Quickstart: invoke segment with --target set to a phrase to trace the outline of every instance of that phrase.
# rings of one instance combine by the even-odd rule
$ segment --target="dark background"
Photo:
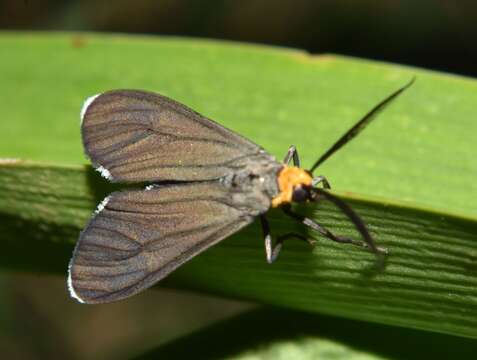
[[[312,53],[336,53],[394,62],[473,76],[477,75],[477,49],[476,45],[477,27],[477,2],[469,0],[360,0],[202,0],[119,0],[113,1],[79,0],[0,0],[0,28],[15,30],[69,30],[119,32],[200,37],[269,44],[305,49]]]
[[[210,1],[188,0],[119,0],[115,1],[77,0],[0,0],[0,30],[51,31],[96,31],[196,37],[249,42],[305,49],[314,54],[335,53],[399,63],[472,76],[477,76],[477,2],[444,0],[315,0],[264,0]],[[250,305],[226,300],[165,290],[149,291],[126,302],[96,307],[82,307],[67,297],[64,278],[30,275],[9,275],[0,273],[0,349],[3,358],[27,359],[48,358],[117,358],[140,352],[216,320],[247,309]]]

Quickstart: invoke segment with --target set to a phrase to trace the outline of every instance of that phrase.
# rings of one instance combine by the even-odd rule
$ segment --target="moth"
[[[290,146],[283,161],[279,162],[260,146],[183,105],[162,95],[138,90],[113,90],[87,99],[81,112],[81,131],[84,148],[94,167],[109,181],[125,183],[149,183],[145,189],[131,189],[112,193],[101,202],[92,218],[81,233],[69,265],[67,285],[71,296],[81,303],[105,303],[127,298],[155,284],[185,262],[259,218],[264,234],[266,259],[270,263],[276,260],[285,240],[295,238],[312,242],[298,233],[283,234],[273,241],[265,213],[271,208],[280,207],[288,215],[333,241],[359,246],[378,254],[386,253],[385,249],[377,247],[363,221],[347,204],[328,191],[330,184],[324,176],[313,176],[314,171],[328,158],[365,128],[381,110],[413,83],[414,79],[382,100],[340,138],[307,170],[300,167],[300,160],[295,146]],[[291,203],[315,202],[321,200],[330,201],[340,209],[356,227],[364,241],[360,241],[336,235],[315,221],[294,212]]]

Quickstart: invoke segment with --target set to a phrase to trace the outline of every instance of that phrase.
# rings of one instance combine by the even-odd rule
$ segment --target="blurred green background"
[[[477,3],[471,1],[423,0],[417,2],[412,0],[354,1],[350,0],[218,1],[180,0],[93,1],[67,1],[1,0],[0,5],[0,30],[69,31],[98,31],[182,36],[241,41],[305,49],[312,53],[336,53],[381,60],[471,76],[477,76],[477,46],[475,48]],[[122,358],[161,344],[208,324],[252,308],[253,304],[167,290],[149,291],[126,302],[89,308],[79,306],[66,296],[64,279],[52,276],[15,275],[1,274],[0,281],[0,348],[3,358],[27,359],[48,358],[76,359]]]

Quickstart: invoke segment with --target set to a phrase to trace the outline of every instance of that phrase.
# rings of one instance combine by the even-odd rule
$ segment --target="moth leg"
[[[273,254],[272,245],[272,239],[269,224],[267,219],[265,215],[261,215],[260,218],[261,225],[264,238],[266,257],[268,263],[272,263],[272,252]]]
[[[335,242],[349,244],[357,246],[363,248],[370,249],[370,247],[367,243],[360,241],[355,240],[347,237],[338,236],[334,234],[330,231],[315,221],[311,219],[295,213],[288,207],[284,207],[283,209],[286,214],[302,223],[307,226],[318,232],[323,236]],[[387,250],[379,247],[375,247],[378,252],[386,254]]]
[[[275,245],[272,245],[272,238],[270,230],[268,221],[264,215],[260,216],[262,228],[264,234],[265,242],[266,259],[269,264],[273,263],[278,257],[284,242],[286,239],[295,238],[302,240],[308,243],[312,246],[316,245],[314,241],[300,234],[292,232],[284,234],[278,237],[277,238]]]
[[[317,176],[312,179],[312,186],[315,187],[319,184],[321,183],[323,184],[323,188],[327,189],[331,189],[331,188],[330,184],[326,178],[327,177],[321,176]]]
[[[283,162],[283,163],[287,165],[289,164],[291,159],[293,159],[293,162],[294,166],[299,167],[300,167],[300,162],[299,158],[298,153],[295,146],[293,145],[291,145],[288,150]]]
[[[277,258],[283,245],[283,243],[286,239],[295,238],[306,242],[312,246],[313,248],[317,242],[304,236],[298,233],[291,232],[282,235],[278,237],[274,247],[273,248],[271,259],[269,260],[269,264],[270,263],[274,262]]]

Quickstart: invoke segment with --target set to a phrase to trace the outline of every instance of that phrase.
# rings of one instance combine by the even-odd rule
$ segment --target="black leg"
[[[333,241],[340,243],[345,243],[350,244],[364,248],[372,250],[377,253],[387,254],[387,250],[383,248],[377,247],[372,248],[368,243],[355,240],[345,237],[337,236],[327,229],[313,220],[293,212],[290,207],[283,207],[284,212],[291,217],[299,221],[305,225],[317,231],[322,235]]]
[[[316,241],[310,239],[300,234],[292,232],[290,232],[277,237],[277,240],[274,246],[272,251],[271,258],[266,260],[270,263],[273,263],[277,258],[283,245],[284,241],[288,239],[295,238],[306,242],[312,246],[312,247],[315,246]]]
[[[326,177],[322,176],[316,176],[318,177],[314,177],[312,181],[312,186],[315,187],[319,184],[321,183],[323,184],[323,188],[327,189],[331,189],[331,187]]]
[[[269,264],[273,263],[277,258],[286,239],[295,238],[302,240],[308,243],[312,246],[315,246],[315,241],[311,240],[300,234],[291,232],[277,237],[277,240],[274,246],[272,246],[272,239],[269,226],[268,221],[264,215],[260,216],[262,228],[264,234],[265,242],[266,259]]]
[[[295,146],[293,145],[291,145],[288,150],[283,162],[284,164],[288,165],[291,159],[293,159],[293,163],[295,165],[293,166],[300,167],[300,162],[299,158],[298,153]]]
[[[272,252],[273,254],[272,247],[272,241],[270,229],[269,224],[267,218],[263,215],[260,216],[260,217],[262,229],[264,237],[265,249],[267,262],[270,263],[272,262]]]

